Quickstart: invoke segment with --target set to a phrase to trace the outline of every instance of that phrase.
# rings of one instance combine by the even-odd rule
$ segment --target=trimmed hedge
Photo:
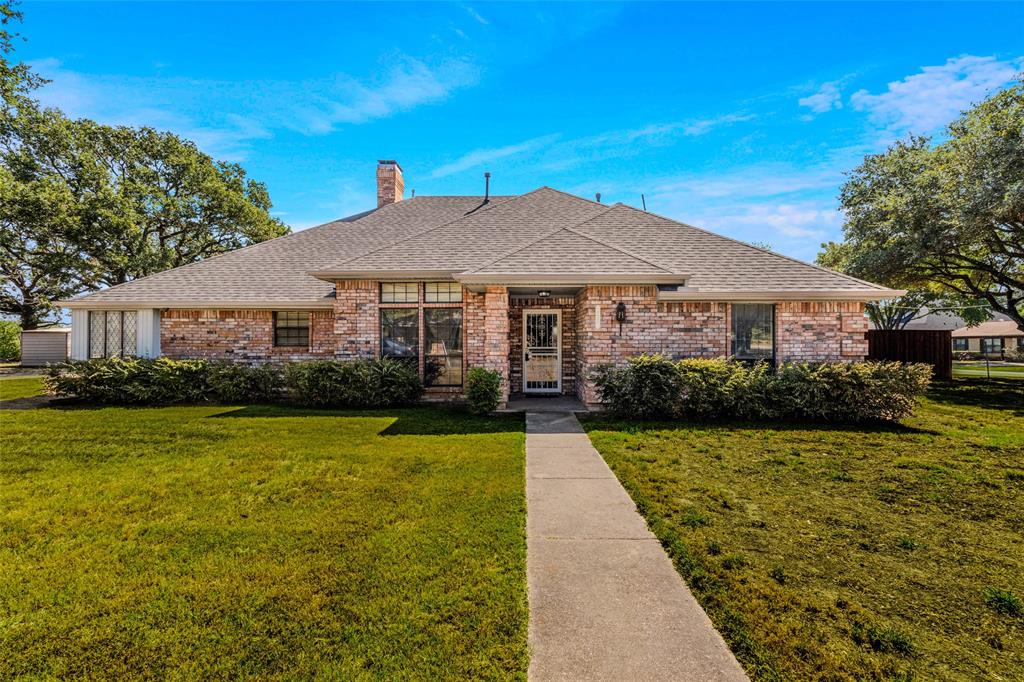
[[[466,400],[469,411],[474,414],[487,414],[495,410],[501,402],[501,376],[499,372],[478,367],[469,369],[466,379]]]
[[[206,401],[211,397],[208,383],[209,363],[203,360],[140,359],[129,357],[66,362],[49,367],[46,371],[45,384],[50,393],[60,396],[73,396],[88,402],[120,404],[163,404]]]
[[[407,362],[390,358],[381,358],[373,360],[353,360],[349,361],[321,360],[291,364],[286,367],[285,375],[287,384],[296,399],[305,405],[366,408],[387,407],[412,403],[422,395],[424,389],[416,366]]]
[[[775,370],[765,363],[749,365],[726,359],[688,359],[676,362],[658,355],[633,357],[625,367],[602,366],[595,371],[594,378],[601,399],[612,413],[636,418],[676,418],[699,419],[739,418],[748,419],[789,419],[839,422],[897,421],[911,414],[918,398],[929,387],[931,367],[925,364],[904,364],[896,362],[824,363],[800,363],[786,364]]]
[[[290,364],[285,371],[271,365],[251,365],[201,360],[141,359],[128,357],[67,362],[47,368],[45,383],[50,393],[97,403],[151,405],[212,402],[225,403],[261,403],[278,401],[287,396],[283,390],[287,386],[298,401],[308,405],[369,408],[406,404],[416,400],[424,390],[415,367],[392,359],[342,361],[327,360]]]

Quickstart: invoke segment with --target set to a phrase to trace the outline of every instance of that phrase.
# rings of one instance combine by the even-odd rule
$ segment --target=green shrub
[[[420,397],[423,391],[423,385],[416,367],[409,363],[389,358],[382,358],[373,360],[320,360],[287,365],[285,373],[285,379],[295,398],[301,403],[314,406],[329,406],[367,408],[386,407],[411,403]]]
[[[918,398],[927,388],[931,375],[931,366],[893,362],[829,363],[802,363],[786,364],[775,370],[765,363],[748,365],[725,359],[688,359],[673,363],[659,355],[633,357],[625,367],[602,366],[594,373],[594,380],[601,399],[612,413],[639,418],[674,417],[696,418],[793,419],[838,422],[897,421],[911,414]]]
[[[203,360],[140,359],[128,357],[66,362],[48,368],[44,381],[50,393],[60,396],[73,396],[88,402],[147,405],[206,401],[209,390],[207,380],[209,364]]]
[[[215,362],[208,366],[207,382],[210,399],[222,403],[271,402],[280,398],[284,383],[281,369],[268,364],[254,365],[225,362]]]
[[[675,416],[680,404],[681,388],[681,376],[675,364],[661,355],[643,355],[630,359],[624,368],[605,365],[596,368],[593,378],[601,399],[616,413],[644,419]]]
[[[20,334],[21,330],[20,326],[17,322],[9,321],[0,321],[0,361],[16,361],[20,359]]]
[[[680,395],[675,412],[681,416],[692,418],[717,418],[731,416],[735,414],[738,394],[743,389],[746,370],[743,365],[724,359],[686,359],[676,363],[675,368],[681,383]]]
[[[501,402],[502,393],[501,384],[501,376],[499,372],[478,367],[470,368],[466,377],[466,388],[465,392],[468,409],[474,414],[487,414],[495,410]]]

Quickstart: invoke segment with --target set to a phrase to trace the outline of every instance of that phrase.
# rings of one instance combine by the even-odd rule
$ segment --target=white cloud
[[[465,6],[464,8],[471,17],[478,22],[483,25],[488,25],[490,22],[472,7],[470,6]]]
[[[797,101],[800,106],[807,107],[814,113],[824,113],[836,109],[842,109],[842,100],[841,96],[840,85],[838,81],[830,81],[822,84],[814,94],[801,98]]]
[[[518,156],[532,155],[537,171],[560,171],[590,162],[637,155],[647,148],[671,143],[677,136],[698,136],[707,134],[712,128],[755,119],[753,114],[728,114],[714,118],[652,124],[632,129],[611,130],[584,137],[561,140],[561,134],[554,133],[499,147],[472,150],[454,161],[434,169],[429,176],[433,178],[446,177],[496,160]]]
[[[709,133],[712,129],[733,123],[749,121],[757,117],[753,114],[729,114],[709,119],[700,119],[679,125],[683,128],[684,133],[689,136],[699,136]]]
[[[873,94],[863,89],[851,95],[850,102],[855,110],[867,112],[871,121],[876,125],[893,134],[912,132],[923,134],[935,132],[956,118],[959,113],[984,98],[990,92],[1009,83],[1024,63],[1024,58],[1002,61],[992,57],[966,55],[948,59],[944,65],[923,67],[919,73],[888,83],[885,92]]]
[[[429,65],[423,61],[398,54],[377,75],[361,79],[342,73],[317,79],[293,80],[219,81],[178,77],[87,74],[65,68],[59,61],[50,59],[33,62],[34,69],[52,81],[37,93],[44,105],[58,107],[71,116],[92,118],[110,124],[147,125],[170,130],[195,140],[206,152],[235,160],[243,158],[251,140],[270,136],[275,129],[287,129],[309,135],[328,134],[343,124],[358,124],[395,115],[421,105],[442,101],[457,90],[477,83],[479,72],[471,62],[451,60]]]
[[[454,161],[436,168],[428,174],[432,178],[439,178],[448,176],[504,158],[534,151],[549,144],[559,137],[554,134],[534,138],[520,143],[508,145],[496,148],[479,149],[468,152]]]

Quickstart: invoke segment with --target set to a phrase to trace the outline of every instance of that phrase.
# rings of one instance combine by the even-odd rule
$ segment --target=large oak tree
[[[83,119],[71,120],[55,109],[42,108],[30,95],[43,82],[24,65],[9,62],[16,36],[7,30],[8,23],[21,18],[10,3],[0,4],[0,94],[3,106],[0,116],[0,312],[18,316],[24,328],[31,329],[46,321],[54,312],[52,301],[81,292],[110,286],[288,233],[288,228],[269,214],[271,203],[265,185],[248,178],[240,165],[216,161],[177,135],[148,128],[114,127]]]
[[[883,154],[870,155],[850,175],[841,192],[841,202],[846,215],[843,271],[892,286],[985,301],[995,311],[1006,314],[1024,331],[1024,82],[1019,81],[967,111],[948,127],[948,139],[937,144],[922,136],[896,143]],[[828,250],[839,246],[827,244],[823,262],[828,262]]]

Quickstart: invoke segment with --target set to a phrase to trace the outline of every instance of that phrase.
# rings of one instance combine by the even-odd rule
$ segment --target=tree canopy
[[[0,113],[0,312],[19,316],[24,329],[36,327],[53,314],[52,301],[80,292],[111,286],[288,233],[288,227],[270,215],[271,202],[265,185],[249,178],[240,165],[212,160],[193,143],[173,134],[144,127],[107,126],[85,119],[71,120],[58,110],[42,107],[30,95],[43,81],[22,64],[12,65],[8,60],[15,38],[5,27],[20,16],[9,3],[0,6],[4,29],[0,36],[0,72],[3,109]]]
[[[882,154],[870,155],[850,175],[841,192],[841,203],[846,215],[843,245],[827,244],[819,261],[827,265],[841,263],[844,272],[892,286],[970,300],[981,299],[993,310],[1007,315],[1024,331],[1024,82],[1019,80],[1009,88],[996,93],[963,114],[948,127],[948,140],[933,145],[928,137],[913,137],[895,144]]]

